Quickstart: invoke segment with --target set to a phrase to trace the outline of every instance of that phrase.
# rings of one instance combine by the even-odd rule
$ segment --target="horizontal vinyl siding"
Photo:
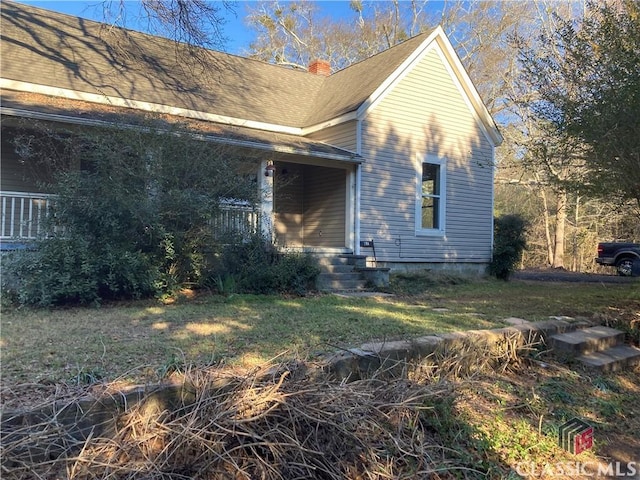
[[[368,113],[363,124],[363,146],[362,153],[366,160],[362,172],[361,238],[375,240],[378,259],[390,261],[443,261],[480,262],[490,260],[492,227],[492,160],[493,150],[436,51],[432,49],[398,85]],[[416,236],[415,219],[418,155],[444,157],[447,174],[445,235],[441,236]]]
[[[2,170],[0,190],[5,191],[32,192],[36,192],[40,191],[35,180],[30,176],[27,167],[19,162],[15,155],[8,154],[5,150],[5,142],[3,142],[1,154],[2,158]]]
[[[276,241],[281,246],[295,247],[304,246],[303,211],[303,203],[304,181],[303,166],[291,163],[278,162],[276,165],[277,169],[274,176],[274,186],[275,194],[274,209]]]
[[[275,176],[275,200],[274,209],[276,238],[279,245],[291,247],[345,247],[346,170],[340,169],[281,162],[277,162]]]
[[[332,169],[320,167],[305,167],[305,176],[304,221],[305,244],[310,246],[331,247],[345,247],[345,213],[346,191],[346,171],[341,169]]]
[[[354,152],[356,152],[357,145],[356,134],[356,121],[354,120],[324,129],[309,135],[307,137],[316,140]]]

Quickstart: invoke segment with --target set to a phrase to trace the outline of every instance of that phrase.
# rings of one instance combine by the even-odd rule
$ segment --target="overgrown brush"
[[[75,455],[52,462],[43,461],[35,464],[20,459],[10,468],[3,468],[3,478],[44,478],[64,468],[66,477],[73,479],[122,479],[133,478],[166,479],[255,479],[323,478],[328,479],[359,478],[413,478],[435,472],[442,464],[441,449],[427,427],[430,397],[448,394],[445,384],[427,386],[400,380],[389,382],[375,379],[347,384],[288,380],[288,371],[263,381],[253,376],[229,378],[224,388],[211,388],[209,376],[192,372],[191,380],[196,382],[196,401],[173,412],[160,405],[140,403],[121,418],[119,428],[110,435],[90,439],[75,448]],[[12,447],[5,445],[3,455],[5,466],[12,458]]]
[[[308,292],[315,289],[316,280],[320,272],[317,259],[308,254],[288,253],[278,252],[264,235],[256,234],[244,241],[226,245],[221,254],[221,264],[220,271],[216,272],[215,285],[218,293],[233,293],[232,289],[246,293],[266,294],[281,293],[304,295]]]
[[[79,304],[96,304],[106,300],[144,298],[174,294],[186,286],[201,286],[215,268],[225,234],[243,234],[253,231],[254,226],[237,221],[233,227],[219,224],[227,205],[237,202],[248,208],[257,203],[258,190],[254,179],[260,160],[254,155],[196,139],[187,125],[169,127],[161,118],[139,118],[142,128],[51,129],[49,124],[31,121],[20,125],[13,145],[21,154],[26,173],[33,175],[47,192],[55,195],[32,251],[17,251],[3,273],[2,290],[20,304],[40,306]]]
[[[310,374],[302,364],[285,364],[241,375],[220,369],[193,369],[186,372],[184,380],[195,397],[176,406],[149,397],[126,410],[118,419],[116,427],[74,443],[53,417],[50,425],[39,426],[40,435],[49,435],[47,442],[58,433],[66,452],[59,457],[35,462],[26,452],[24,442],[34,442],[35,432],[11,432],[20,441],[6,442],[6,431],[2,447],[2,477],[14,479],[63,477],[73,479],[324,479],[483,478],[502,472],[503,466],[484,464],[472,445],[472,434],[454,415],[455,383],[466,375],[517,364],[517,344],[507,339],[504,347],[499,347],[492,362],[475,362],[476,368],[469,368],[473,356],[488,353],[484,345],[474,350],[473,343],[466,343],[456,350],[442,351],[418,365],[405,364],[404,375],[392,377],[388,370],[375,372],[374,377],[349,383],[329,380],[325,375]],[[432,367],[433,359],[442,364],[444,368]],[[459,443],[452,444],[451,439],[460,435]]]

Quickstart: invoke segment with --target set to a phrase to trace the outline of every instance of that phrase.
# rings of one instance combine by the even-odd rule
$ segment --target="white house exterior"
[[[136,112],[162,115],[166,120],[189,121],[203,139],[249,150],[261,160],[254,167],[263,194],[260,223],[280,248],[367,255],[393,270],[432,268],[482,271],[492,257],[494,148],[503,140],[441,28],[418,36],[366,60],[329,75],[302,72],[218,52],[202,51],[200,77],[175,66],[174,44],[168,40],[128,31],[105,34],[100,24],[12,2],[2,2],[2,68],[0,72],[2,95],[2,242],[36,236],[38,199],[47,198],[25,176],[9,142],[17,120],[26,118],[87,127],[110,124],[113,114],[128,115],[134,125]]]

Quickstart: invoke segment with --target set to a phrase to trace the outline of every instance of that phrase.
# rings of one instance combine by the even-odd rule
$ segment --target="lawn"
[[[149,409],[132,407],[115,435],[88,439],[80,454],[41,463],[29,462],[17,469],[3,465],[3,478],[169,478],[162,475],[181,471],[188,479],[195,467],[215,478],[227,478],[230,470],[239,478],[259,478],[251,471],[277,471],[285,464],[355,473],[329,478],[365,478],[355,474],[360,470],[374,472],[370,478],[432,478],[412,473],[432,471],[434,478],[513,479],[551,469],[552,478],[566,478],[567,466],[585,468],[588,474],[570,478],[591,478],[598,467],[638,464],[640,417],[637,411],[639,368],[604,375],[559,362],[551,352],[518,358],[497,368],[459,375],[457,369],[437,371],[409,365],[407,378],[340,383],[310,378],[260,377],[259,369],[192,369],[186,373],[201,382],[210,373],[217,382],[219,371],[230,375],[232,388],[202,388],[197,408],[184,408],[172,415],[147,416]],[[118,379],[113,388],[140,381],[157,382],[174,369],[189,365],[257,365],[270,359],[309,358],[321,352],[351,347],[375,339],[395,339],[448,331],[496,327],[508,316],[540,321],[551,316],[591,317],[625,328],[637,344],[640,319],[640,283],[568,283],[473,281],[456,278],[395,277],[391,286],[394,296],[365,298],[315,294],[304,298],[247,295],[183,297],[170,304],[151,302],[106,305],[99,308],[45,310],[5,309],[2,318],[2,401],[8,409],[77,398],[96,386],[96,395],[102,393],[99,380]],[[594,448],[577,457],[558,447],[558,427],[575,416],[594,426]],[[54,418],[44,432],[55,437],[57,425]],[[35,439],[41,430],[24,427]]]
[[[550,316],[631,316],[640,311],[640,289],[637,282],[622,284],[555,283],[481,280],[472,281],[453,278],[395,277],[391,288],[395,296],[366,298],[319,295],[300,297],[233,295],[229,296],[201,295],[179,298],[175,303],[141,302],[106,305],[99,308],[80,308],[49,310],[7,309],[2,312],[1,350],[3,384],[46,383],[119,379],[137,381],[156,381],[173,368],[188,365],[206,365],[219,364],[249,366],[265,362],[277,356],[307,359],[324,352],[353,347],[372,340],[395,339],[460,330],[492,328],[502,325],[505,318],[518,317],[533,321],[546,319]]]

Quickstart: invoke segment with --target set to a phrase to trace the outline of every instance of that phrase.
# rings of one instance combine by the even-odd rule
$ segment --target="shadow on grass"
[[[308,359],[324,352],[353,347],[367,342],[386,341],[461,330],[494,328],[504,319],[513,316],[533,321],[546,319],[551,315],[615,316],[632,322],[640,308],[640,292],[631,285],[553,285],[449,278],[435,280],[429,276],[414,276],[395,277],[392,289],[398,294],[392,297],[354,298],[325,295],[293,297],[242,295],[220,296],[204,295],[167,305],[145,302],[111,305],[96,309],[33,310],[21,309],[3,312],[1,339],[4,383],[34,383],[66,381],[95,373],[106,379],[121,377],[146,380],[156,378],[159,370],[166,370],[167,364],[196,365],[256,365],[278,356]]]

